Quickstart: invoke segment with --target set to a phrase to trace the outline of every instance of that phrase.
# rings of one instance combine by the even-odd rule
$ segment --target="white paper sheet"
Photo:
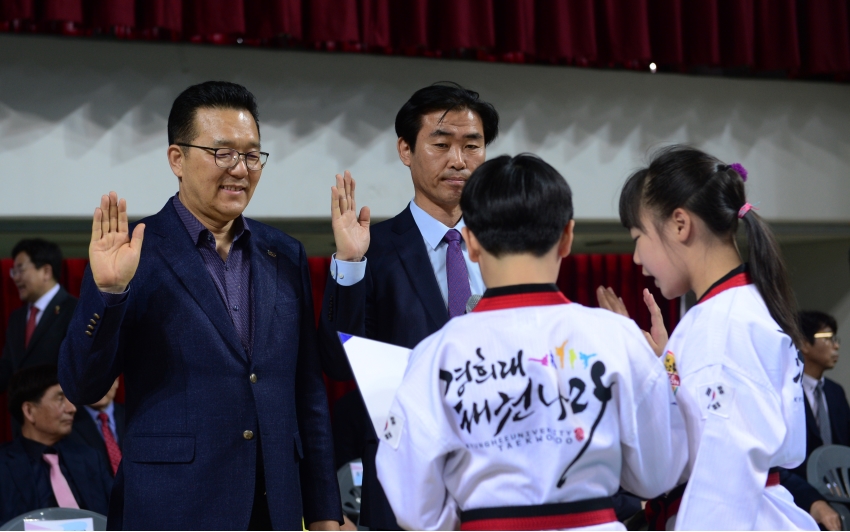
[[[387,420],[388,413],[397,390],[401,385],[411,350],[406,348],[342,333],[338,333],[349,361],[377,435],[383,434]]]

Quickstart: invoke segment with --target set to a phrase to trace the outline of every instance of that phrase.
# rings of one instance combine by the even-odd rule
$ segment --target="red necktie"
[[[28,320],[26,325],[25,336],[25,347],[28,347],[29,342],[36,327],[36,320],[39,309],[33,305],[31,308]]]
[[[102,433],[112,469],[113,475],[116,475],[122,456],[120,449],[109,426],[109,416],[104,412],[100,412],[97,417],[101,422]]]

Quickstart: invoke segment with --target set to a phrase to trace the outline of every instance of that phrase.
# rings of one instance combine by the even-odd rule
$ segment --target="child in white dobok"
[[[613,511],[611,496],[621,487],[643,497],[654,497],[674,487],[687,460],[684,427],[664,368],[632,321],[608,312],[570,303],[555,286],[562,258],[569,254],[573,233],[571,192],[564,178],[551,166],[531,155],[502,156],[480,165],[464,187],[461,203],[466,225],[462,232],[471,259],[479,263],[487,291],[472,313],[455,318],[416,347],[391,409],[377,456],[378,476],[401,526],[412,529],[513,530],[574,528],[623,531]]]
[[[806,427],[801,381],[803,366],[794,347],[799,338],[793,299],[779,251],[769,229],[746,200],[744,182],[748,173],[740,164],[726,165],[710,155],[689,147],[673,146],[655,154],[648,167],[635,172],[626,182],[620,200],[620,216],[636,244],[634,258],[656,282],[665,297],[672,299],[693,290],[698,302],[683,318],[664,347],[663,331],[654,331],[656,352],[665,362],[687,425],[689,462],[676,490],[646,505],[651,524],[660,529],[749,530],[819,529],[813,519],[796,505],[790,493],[779,484],[778,467],[792,468],[804,460]],[[735,240],[739,220],[744,222],[749,244],[749,262],[742,262]],[[617,305],[611,291],[600,291],[600,303],[608,298],[610,308]],[[652,310],[654,303],[649,295],[646,300]]]

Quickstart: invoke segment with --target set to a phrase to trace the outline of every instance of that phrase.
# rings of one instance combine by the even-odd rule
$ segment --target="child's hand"
[[[650,346],[657,356],[661,356],[668,340],[668,334],[666,330],[660,308],[655,301],[654,296],[650,293],[648,289],[644,289],[643,296],[644,302],[649,310],[651,318],[651,327],[650,332],[642,331]],[[612,288],[607,288],[600,286],[597,290],[597,298],[600,307],[616,313],[626,317],[630,317],[622,299],[616,295]]]

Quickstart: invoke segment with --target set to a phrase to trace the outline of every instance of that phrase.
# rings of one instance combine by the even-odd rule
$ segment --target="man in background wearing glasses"
[[[39,239],[25,239],[17,243],[12,250],[13,265],[9,273],[18,290],[19,296],[24,305],[11,313],[8,324],[6,339],[0,364],[0,393],[6,391],[11,376],[19,370],[28,367],[45,364],[56,364],[61,343],[65,337],[77,300],[58,284],[61,275],[62,253],[55,243]],[[17,433],[17,424],[13,423]]]
[[[840,343],[837,333],[837,323],[834,317],[822,312],[812,311],[804,311],[799,313],[800,328],[805,339],[799,348],[804,360],[804,372],[802,376],[802,382],[806,398],[807,458],[818,446],[831,444],[850,445],[850,408],[843,388],[836,382],[824,377],[825,371],[834,368],[838,360]],[[806,479],[807,460],[794,471]]]
[[[311,530],[338,528],[342,513],[335,471],[327,403],[316,350],[314,319],[306,253],[301,243],[283,233],[242,215],[259,181],[268,154],[261,151],[256,100],[245,87],[225,82],[209,82],[187,88],[175,101],[168,119],[168,161],[179,182],[179,191],[159,213],[129,227],[126,202],[114,192],[102,197],[93,219],[90,266],[83,281],[80,300],[60,355],[60,382],[71,402],[90,405],[103,397],[119,373],[125,376],[127,417],[122,462],[117,471],[109,517],[110,529],[206,529],[237,530],[300,529],[303,519]]]

